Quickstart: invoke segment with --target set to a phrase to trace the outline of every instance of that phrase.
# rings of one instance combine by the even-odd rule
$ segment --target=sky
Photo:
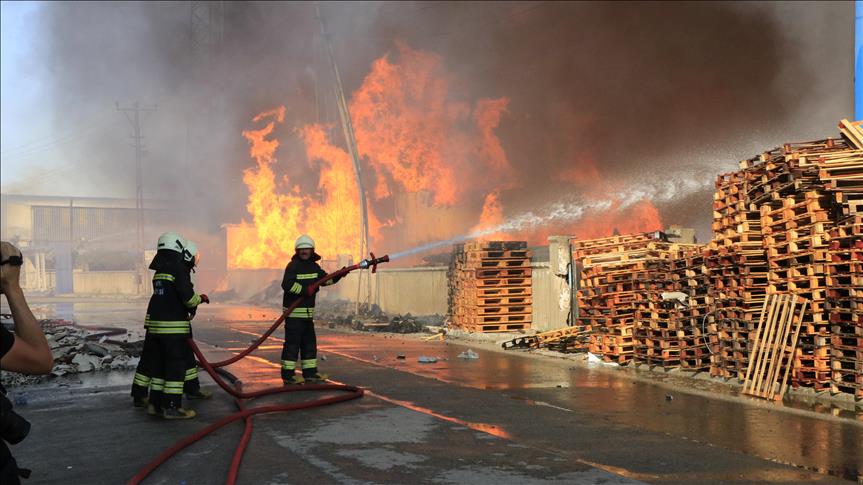
[[[34,17],[38,12],[39,5],[31,2],[12,2],[2,1],[0,5],[0,96],[0,110],[2,114],[0,136],[0,146],[2,146],[2,178],[4,185],[8,181],[17,180],[29,164],[39,162],[56,135],[48,124],[48,113],[32,109],[45,97],[41,66],[28,60],[27,54],[32,47],[32,39],[29,33],[32,29]]]
[[[51,65],[33,55],[40,12],[44,7],[42,2],[1,1],[0,6],[0,20],[2,27],[0,34],[0,96],[0,179],[4,192],[36,192],[53,195],[92,195],[122,197],[134,197],[135,186],[103,186],[82,191],[76,181],[80,176],[87,157],[86,144],[99,136],[128,136],[130,130],[127,122],[112,103],[94,107],[90,112],[78,113],[78,117],[58,124],[56,114],[51,108],[53,95],[52,90],[45,81],[51,74]],[[133,150],[129,147],[129,164],[133,159]]]

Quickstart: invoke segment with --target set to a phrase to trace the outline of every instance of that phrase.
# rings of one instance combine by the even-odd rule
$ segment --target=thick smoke
[[[456,93],[466,99],[509,97],[510,104],[497,132],[521,181],[500,195],[508,212],[521,213],[577,191],[571,181],[595,166],[601,180],[614,180],[618,189],[642,178],[677,170],[732,171],[737,160],[785,141],[833,135],[835,122],[850,112],[853,16],[851,3],[769,4],[607,2],[538,2],[322,3],[348,94],[360,85],[373,60],[394,50],[394,41],[439,54],[452,74]],[[289,128],[317,121],[336,122],[326,64],[314,34],[319,30],[312,3],[224,3],[224,37],[208,69],[190,43],[190,5],[186,2],[118,3],[49,3],[42,5],[35,61],[45,64],[52,95],[46,100],[58,128],[110,113],[116,101],[158,105],[158,111],[147,116],[146,190],[149,196],[195,201],[185,206],[207,229],[215,231],[220,223],[239,221],[245,214],[246,191],[240,174],[250,163],[241,131],[256,113],[285,103]],[[86,184],[133,186],[128,124],[117,112],[115,124],[87,143]],[[703,240],[709,232],[711,190],[660,204],[665,222],[698,226]],[[310,171],[298,143],[285,143],[279,159],[297,161],[286,168],[292,180],[301,180]]]

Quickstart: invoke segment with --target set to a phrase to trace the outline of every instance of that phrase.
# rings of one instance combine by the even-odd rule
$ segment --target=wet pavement
[[[313,410],[255,417],[255,432],[240,474],[240,483],[493,483],[758,482],[830,482],[856,478],[863,469],[863,422],[736,398],[679,389],[640,380],[605,369],[576,365],[571,361],[446,342],[426,342],[413,337],[337,332],[318,326],[322,369],[338,381],[367,388],[365,398]],[[116,374],[110,378],[85,376],[81,385],[27,390],[29,404],[18,409],[33,422],[32,436],[13,450],[20,462],[35,469],[33,483],[122,483],[172,442],[233,410],[233,403],[220,391],[212,401],[192,404],[201,412],[201,419],[179,423],[160,422],[129,406],[126,385],[118,384]],[[196,339],[209,345],[206,352],[216,360],[246,347],[278,315],[274,311],[213,305],[202,309],[194,323]],[[221,483],[242,427],[234,424],[190,448],[157,472],[147,483]],[[274,338],[251,357],[229,368],[251,387],[277,385],[281,338]],[[91,325],[137,325],[145,302],[109,302],[71,308],[67,317]],[[314,397],[297,395],[267,398],[253,405]],[[470,347],[479,354],[479,360],[463,360],[456,356]],[[420,364],[419,356],[437,356],[436,364]]]

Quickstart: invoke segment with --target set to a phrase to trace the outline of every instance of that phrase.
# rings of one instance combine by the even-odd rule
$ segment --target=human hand
[[[0,262],[4,263],[0,265],[0,293],[7,293],[8,291],[19,287],[20,269],[22,262],[23,264],[21,251],[9,242],[3,241],[0,244]]]

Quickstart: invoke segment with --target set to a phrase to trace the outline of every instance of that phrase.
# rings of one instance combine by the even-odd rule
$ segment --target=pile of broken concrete
[[[56,320],[42,320],[43,329],[54,358],[54,366],[51,374],[44,376],[30,376],[9,372],[2,372],[2,384],[7,387],[13,387],[42,382],[55,378],[82,373],[106,370],[128,370],[136,368],[139,360],[143,342],[139,340],[132,342],[124,329],[85,329],[75,326],[72,322],[60,321],[64,323],[59,325]]]

